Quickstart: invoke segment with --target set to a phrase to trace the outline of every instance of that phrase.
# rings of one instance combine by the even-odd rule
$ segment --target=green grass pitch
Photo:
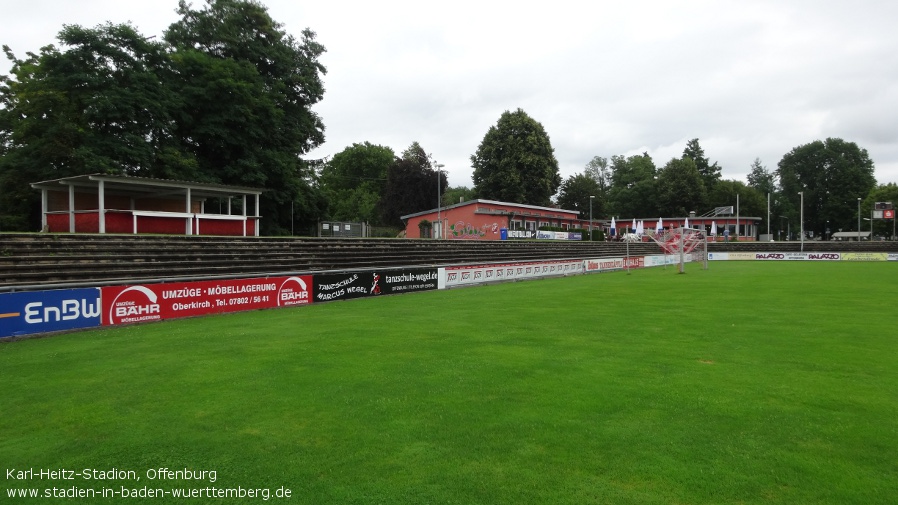
[[[0,503],[261,503],[267,491],[272,503],[345,504],[700,504],[895,503],[898,492],[898,333],[896,310],[898,268],[890,263],[712,262],[708,271],[689,263],[685,276],[668,267],[359,300],[89,331],[0,344]],[[107,489],[119,494],[77,499],[9,499],[11,490],[55,488],[74,493]],[[122,498],[121,489],[240,493],[237,498]],[[23,469],[65,470],[80,473],[27,479]],[[215,477],[184,479],[183,469],[215,471]]]

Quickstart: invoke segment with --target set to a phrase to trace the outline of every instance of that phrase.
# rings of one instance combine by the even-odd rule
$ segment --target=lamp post
[[[803,224],[803,191],[799,192],[800,198],[800,230],[801,248],[801,252],[803,252],[804,233]]]
[[[593,201],[595,197],[594,195],[590,195],[590,216],[589,237],[589,241],[592,241],[593,237],[593,216],[592,211],[593,205]]]
[[[857,241],[860,242],[861,238],[860,234],[861,226],[861,216],[860,211],[861,197],[858,197],[857,200]]]
[[[438,216],[437,226],[439,227],[439,231],[436,238],[441,239],[443,234],[442,232],[441,209],[441,177],[442,171],[441,169],[445,166],[442,164],[436,164],[437,174],[437,194]]]

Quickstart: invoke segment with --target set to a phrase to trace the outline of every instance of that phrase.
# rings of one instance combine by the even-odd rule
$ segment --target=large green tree
[[[607,210],[607,186],[610,179],[610,174],[607,158],[596,156],[586,164],[582,173],[573,175],[563,181],[560,187],[557,202],[560,207],[567,209],[579,211],[581,218],[588,218],[591,212],[593,218],[605,217]]]
[[[580,219],[589,219],[591,209],[593,218],[598,218],[605,215],[605,199],[598,182],[586,173],[581,173],[570,176],[562,182],[557,201],[558,205],[563,209],[580,211]]]
[[[36,229],[40,221],[38,195],[28,183],[88,173],[99,173],[159,176],[169,168],[196,178],[195,164],[179,155],[169,129],[179,100],[164,83],[171,71],[164,45],[142,37],[132,26],[107,24],[91,29],[66,25],[57,36],[65,51],[50,45],[24,59],[17,59],[6,45],[4,51],[13,64],[11,74],[0,82],[0,136],[4,139],[0,161],[0,205],[3,209],[3,229]]]
[[[268,234],[283,233],[289,223],[289,209],[298,194],[312,192],[312,175],[300,157],[324,142],[324,127],[320,117],[310,108],[323,98],[324,89],[321,77],[326,70],[318,60],[325,50],[311,30],[304,29],[299,40],[284,31],[282,25],[273,20],[264,6],[252,0],[207,0],[203,9],[194,9],[186,1],[181,0],[177,11],[181,18],[165,32],[165,40],[173,49],[172,57],[176,73],[172,86],[184,102],[185,108],[177,119],[175,133],[185,151],[195,158],[203,172],[213,174],[222,183],[264,187],[269,190],[262,200],[262,231]]]
[[[692,210],[700,214],[707,200],[707,195],[702,178],[692,158],[684,157],[679,159],[673,158],[659,171],[657,185],[657,199],[660,213],[669,216],[687,216]]]
[[[799,192],[803,192],[804,229],[822,236],[828,224],[831,229],[855,230],[857,226],[857,212],[858,198],[865,199],[876,185],[873,162],[866,151],[854,143],[837,138],[828,138],[824,141],[819,140],[794,148],[779,161],[777,172],[782,190],[781,198],[789,201],[792,211],[789,217],[795,229],[800,229],[801,199]]]
[[[868,196],[862,203],[862,207],[861,211],[863,216],[870,216],[876,202],[891,202],[894,210],[898,205],[898,184],[894,183],[887,183],[889,184],[879,185],[870,192]],[[895,219],[874,219],[873,224],[874,235],[886,237],[895,237],[896,227]]]
[[[708,194],[707,200],[709,209],[718,207],[733,206],[740,217],[760,217],[761,219],[758,223],[760,233],[766,233],[766,208],[767,202],[766,195],[740,181],[730,180],[720,180]],[[775,227],[771,226],[771,233],[775,232]]]
[[[767,200],[769,197],[770,213],[771,222],[769,228],[773,234],[777,228],[778,216],[783,214],[784,207],[779,204],[780,200],[780,195],[777,186],[777,182],[776,173],[764,166],[759,158],[756,158],[751,165],[750,170],[747,176],[748,183],[748,187],[757,192],[765,201],[764,213],[758,215],[763,216],[760,229],[766,234],[768,228],[767,215]],[[712,204],[714,207],[718,204]]]
[[[748,185],[756,190],[760,193],[765,195],[769,193],[773,195],[776,191],[776,173],[771,171],[764,165],[758,157],[752,163],[747,177]]]
[[[356,143],[333,156],[322,168],[319,181],[328,201],[328,218],[336,220],[362,221],[380,226],[381,216],[378,205],[386,186],[387,172],[396,157],[391,148],[365,142],[360,144]]]
[[[473,189],[465,186],[456,186],[443,189],[441,201],[443,206],[448,206],[471,200],[475,198]]]
[[[626,157],[620,155],[612,156],[610,171],[610,186],[608,190],[608,211],[611,215],[628,218],[654,216],[658,213],[655,178],[657,170],[652,159],[646,152],[641,155]]]
[[[548,206],[562,181],[549,137],[541,124],[530,117],[521,108],[513,112],[505,111],[500,117],[496,125],[489,128],[475,154],[471,156],[474,187],[477,197],[509,202]]]
[[[438,208],[437,193],[438,185],[443,188],[448,187],[445,172],[436,169],[432,157],[424,151],[418,142],[414,142],[411,146],[403,152],[401,158],[396,158],[393,163],[388,169],[385,189],[381,199],[381,208],[383,224],[391,226],[403,227],[401,216],[418,212]]]
[[[105,25],[92,29],[66,25],[58,36],[62,48],[49,46],[21,61],[4,48],[13,63],[12,76],[0,82],[0,150],[0,178],[4,228],[33,229],[39,223],[37,196],[28,186],[29,182],[96,172],[117,173],[263,187],[267,190],[261,201],[263,234],[282,233],[291,230],[298,209],[306,223],[316,219],[322,202],[313,183],[314,173],[300,157],[323,142],[323,122],[310,108],[324,96],[321,76],[326,70],[317,60],[325,50],[307,29],[297,41],[269,16],[266,8],[253,0],[207,0],[203,9],[195,10],[182,0],[179,5],[180,20],[170,26],[161,42],[143,37],[130,25]]]
[[[683,153],[682,158],[688,158],[692,159],[701,177],[706,191],[710,191],[721,178],[721,169],[715,161],[713,165],[705,155],[704,151],[699,142],[698,138],[688,141]]]

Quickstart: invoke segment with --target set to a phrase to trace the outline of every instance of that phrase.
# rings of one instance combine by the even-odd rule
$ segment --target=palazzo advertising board
[[[840,253],[815,253],[793,252],[788,252],[784,253],[754,253],[754,260],[771,261],[840,261],[843,255]]]
[[[579,274],[583,273],[583,260],[567,260],[562,261],[529,262],[485,265],[450,267],[441,268],[440,283],[440,289],[494,282],[531,279],[554,276]]]
[[[337,274],[322,274],[314,275],[315,302],[342,300],[386,294],[396,294],[437,289],[437,279],[438,273],[436,268],[411,268],[380,271],[348,272]]]
[[[250,310],[309,304],[312,300],[312,276],[307,276],[280,277],[139,285],[106,287],[102,288],[102,325],[115,325]]]
[[[0,294],[0,338],[21,335],[95,327],[100,325],[100,313],[101,309],[100,292],[99,288],[87,288],[83,289],[57,290],[6,293]]]

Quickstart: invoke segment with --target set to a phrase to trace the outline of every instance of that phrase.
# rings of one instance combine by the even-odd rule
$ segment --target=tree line
[[[261,230],[262,234],[313,233],[319,220],[364,221],[376,226],[402,228],[400,216],[435,208],[439,194],[442,206],[478,198],[545,206],[555,205],[600,219],[703,214],[716,207],[735,205],[738,194],[741,216],[761,216],[760,229],[766,230],[768,194],[770,200],[771,230],[775,235],[785,221],[797,230],[801,192],[804,199],[805,228],[817,235],[856,228],[858,197],[862,216],[869,216],[874,201],[898,201],[896,184],[877,186],[868,152],[854,144],[834,137],[793,148],[772,171],[755,159],[746,182],[722,179],[722,168],[706,156],[697,138],[687,142],[682,154],[659,167],[649,155],[593,157],[581,172],[562,180],[549,136],[542,125],[521,109],[503,112],[470,157],[474,187],[449,187],[441,165],[416,141],[398,155],[391,148],[360,141],[323,161],[303,158],[324,142],[325,124],[311,108],[323,98],[325,67],[318,61],[325,50],[308,28],[296,38],[270,17],[266,8],[254,0],[208,0],[200,10],[181,0],[175,20],[158,40],[144,36],[128,24],[105,24],[92,29],[68,24],[57,34],[61,48],[49,45],[19,60],[6,45],[3,50],[12,63],[12,76],[0,76],[0,230],[36,230],[40,222],[39,195],[29,187],[32,182],[92,173],[118,174],[264,188]],[[875,222],[877,232],[884,235],[888,222]]]
[[[739,206],[740,216],[760,217],[759,229],[781,239],[798,238],[803,200],[804,230],[808,236],[828,238],[838,231],[856,231],[859,216],[863,231],[869,231],[871,224],[869,217],[875,202],[898,202],[898,184],[877,185],[874,175],[874,164],[866,150],[854,143],[835,138],[814,141],[794,148],[780,160],[775,170],[768,169],[757,157],[751,164],[746,183],[735,180],[722,180],[722,167],[709,161],[697,138],[687,142],[681,157],[672,159],[659,169],[647,153],[631,156],[594,157],[585,167],[583,172],[570,177],[561,184],[557,203],[562,207],[588,213],[591,195],[593,215],[644,218],[659,216],[684,217],[693,211],[702,216],[718,207]],[[872,223],[875,235],[892,236],[893,222],[875,219]]]

